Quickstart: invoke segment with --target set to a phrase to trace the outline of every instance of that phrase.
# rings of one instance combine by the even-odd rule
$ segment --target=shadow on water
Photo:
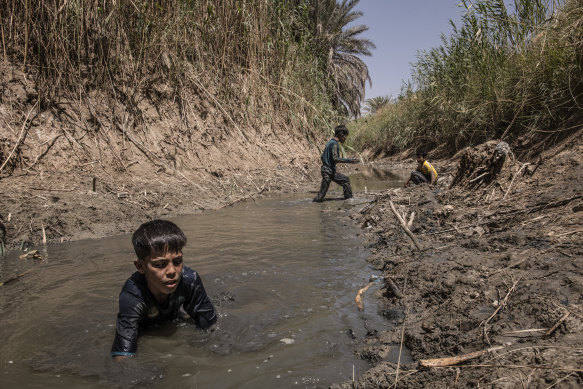
[[[0,290],[2,319],[0,329],[0,387],[82,388],[123,387],[171,387],[249,388],[282,386],[321,387],[351,379],[353,368],[358,375],[368,368],[367,363],[353,354],[353,348],[375,324],[381,330],[390,327],[376,312],[375,287],[366,294],[365,312],[358,312],[354,302],[355,292],[367,283],[372,270],[365,265],[368,254],[357,238],[358,229],[347,218],[349,209],[338,209],[332,203],[314,204],[309,197],[273,198],[226,208],[213,212],[174,219],[189,238],[184,250],[185,264],[198,271],[219,312],[219,326],[213,333],[197,330],[192,322],[180,321],[143,332],[139,340],[139,354],[123,363],[114,363],[109,356],[117,312],[117,297],[123,284],[133,271],[133,250],[128,235],[47,247],[44,260],[33,272]],[[22,264],[15,253],[10,253],[1,261],[4,271],[18,269]]]

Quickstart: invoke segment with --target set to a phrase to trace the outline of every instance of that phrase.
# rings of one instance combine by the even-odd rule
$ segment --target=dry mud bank
[[[39,244],[100,237],[134,230],[140,223],[153,218],[189,214],[217,208],[270,193],[297,190],[313,180],[317,172],[318,135],[291,123],[285,115],[276,116],[267,104],[262,118],[244,107],[228,105],[206,96],[213,91],[177,91],[160,81],[141,89],[127,90],[120,86],[114,96],[89,88],[76,99],[63,98],[46,108],[41,105],[32,77],[26,77],[14,67],[7,68],[0,66],[0,226],[6,229],[5,243],[8,249],[27,249]]]
[[[370,288],[382,301],[380,310],[388,329],[371,331],[355,351],[363,358],[370,360],[374,367],[351,382],[333,385],[334,388],[442,387],[551,388],[573,388],[583,386],[583,204],[583,145],[581,131],[527,164],[508,156],[502,166],[489,166],[497,141],[458,153],[453,160],[436,162],[441,178],[436,188],[425,186],[394,189],[374,195],[376,200],[353,217],[360,223],[373,252],[369,262],[384,273],[385,281],[381,288]],[[394,359],[395,347],[410,351],[409,358]],[[393,211],[392,206],[402,217],[412,234],[408,235]],[[434,362],[443,366],[426,367],[429,363],[421,360],[455,357]]]

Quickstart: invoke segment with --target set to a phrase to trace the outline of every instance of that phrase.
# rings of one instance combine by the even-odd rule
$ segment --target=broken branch
[[[448,357],[432,359],[420,360],[418,364],[422,367],[439,367],[450,366],[458,364],[476,358],[494,351],[499,350],[503,348],[502,346],[498,346],[478,351],[453,357]]]
[[[396,210],[394,205],[392,201],[390,200],[389,199],[389,203],[393,212],[397,218],[403,228],[407,234],[411,239],[418,250],[422,250],[414,234],[408,228],[406,223]]]
[[[544,336],[548,336],[552,334],[567,318],[570,314],[570,312],[566,312],[557,322],[557,323],[546,332],[545,332]]]
[[[518,175],[525,167],[529,165],[529,163],[524,163],[520,168],[514,175],[505,194],[504,193],[503,200],[504,200],[508,194],[510,190],[515,179]]]

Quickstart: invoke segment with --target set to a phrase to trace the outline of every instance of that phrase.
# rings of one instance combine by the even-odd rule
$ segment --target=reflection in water
[[[331,383],[350,380],[353,366],[357,374],[366,370],[367,364],[353,354],[352,349],[367,333],[362,320],[371,319],[366,324],[382,321],[376,314],[374,292],[367,293],[366,312],[358,313],[354,303],[354,295],[367,281],[371,271],[366,265],[367,252],[360,247],[355,228],[346,216],[346,211],[337,209],[334,203],[312,204],[311,198],[267,200],[230,207],[216,212],[173,219],[184,231],[189,241],[184,250],[185,263],[200,273],[207,291],[219,310],[219,327],[212,333],[197,330],[191,322],[176,322],[146,331],[140,337],[138,355],[122,363],[114,363],[109,356],[117,310],[117,297],[124,282],[133,271],[133,253],[129,235],[49,247],[46,261],[25,277],[0,290],[2,319],[0,329],[0,387],[78,388],[119,386],[246,388],[285,386],[326,387]],[[11,270],[20,266],[16,255],[10,254],[4,261],[4,268]]]
[[[366,186],[366,190],[382,190],[388,187],[402,186],[406,181],[406,179],[388,170],[383,170],[373,166],[363,165],[358,168],[359,173],[350,176],[352,186],[354,191],[364,191]]]

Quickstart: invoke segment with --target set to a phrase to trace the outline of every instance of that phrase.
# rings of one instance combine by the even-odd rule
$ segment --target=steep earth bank
[[[452,160],[434,161],[441,175],[436,189],[425,186],[393,189],[374,195],[374,201],[355,215],[373,252],[370,262],[385,275],[380,288],[373,284],[368,293],[375,294],[382,301],[379,314],[384,318],[379,324],[370,323],[368,334],[356,351],[361,357],[370,361],[374,367],[351,382],[333,385],[334,388],[362,388],[495,387],[578,388],[583,386],[583,231],[583,144],[580,130],[558,145],[530,161],[518,161],[510,152],[502,164],[494,155],[499,142],[491,142],[459,152]],[[399,222],[395,212],[402,217],[404,223]],[[407,234],[403,225],[409,228],[411,235]]]
[[[202,210],[213,209],[269,193],[296,190],[312,180],[317,171],[318,149],[321,139],[310,130],[300,130],[283,116],[275,116],[268,106],[264,111],[265,117],[259,118],[247,111],[247,107],[229,107],[215,99],[208,99],[209,91],[200,91],[201,95],[182,95],[179,102],[175,93],[162,83],[149,86],[147,93],[117,90],[115,97],[98,91],[88,92],[77,99],[64,99],[48,108],[39,106],[39,97],[32,80],[16,70],[3,68],[0,89],[0,219],[6,230],[5,243],[8,249],[26,250],[43,242],[53,243],[86,238],[97,238],[133,230],[142,222],[154,218],[194,213]]]

